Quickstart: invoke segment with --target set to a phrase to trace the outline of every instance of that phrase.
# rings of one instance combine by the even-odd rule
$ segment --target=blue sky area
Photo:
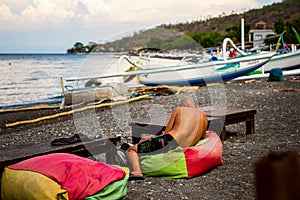
[[[176,23],[197,20],[217,16],[223,14],[229,14],[233,11],[238,12],[243,12],[253,8],[259,8],[277,2],[281,2],[281,0],[249,0],[245,1],[227,0],[214,0],[210,1],[204,0],[154,0],[150,1],[142,0],[69,0],[0,0],[0,53],[63,53],[77,41],[87,44],[90,42],[100,42],[107,41],[133,31],[147,28],[166,23]]]

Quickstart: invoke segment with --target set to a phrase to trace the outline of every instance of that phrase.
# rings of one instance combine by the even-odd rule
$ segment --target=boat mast
[[[242,50],[245,51],[244,35],[244,18],[242,18],[241,21],[241,40]]]

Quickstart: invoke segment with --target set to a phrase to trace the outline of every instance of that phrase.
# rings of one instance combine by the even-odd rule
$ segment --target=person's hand
[[[150,136],[146,136],[144,137],[139,141],[141,142],[148,141],[146,140],[151,140],[151,137]]]

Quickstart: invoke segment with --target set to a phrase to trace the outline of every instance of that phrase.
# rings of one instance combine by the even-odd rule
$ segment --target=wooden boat
[[[279,68],[283,70],[299,69],[300,67],[300,50],[296,51],[296,46],[294,45],[293,44],[291,49],[287,46],[284,40],[284,36],[285,31],[283,31],[279,38],[275,49],[276,49],[277,54],[262,68],[262,73],[271,71],[271,69],[275,68]],[[292,28],[299,43],[300,43],[300,37],[297,31],[293,28]]]
[[[140,80],[141,84],[152,86],[157,85],[202,85],[210,83],[221,82],[230,80],[246,74],[259,68],[270,60],[274,53],[262,53],[255,55],[246,55],[246,56],[229,60],[219,61],[211,61],[195,63],[191,63],[180,65],[162,67],[148,68],[143,68],[128,60],[131,65],[135,65],[140,70],[135,70],[123,72],[103,74],[98,76],[92,77],[83,77],[67,78],[66,81],[78,81],[94,79],[96,78],[103,79],[115,77],[127,77],[140,76]]]
[[[277,49],[275,53],[275,51],[267,51],[269,52],[273,52],[274,56],[271,58],[269,62],[262,66],[259,70],[263,75],[265,72],[269,72],[274,68],[279,68],[283,70],[288,70],[299,69],[300,67],[300,50],[297,51],[292,48],[293,49],[292,51],[288,49]],[[239,54],[238,56],[234,58],[230,58],[230,59],[234,59],[242,56],[249,55],[237,48],[231,39],[227,38],[225,38],[223,42],[222,53],[221,57],[218,58],[218,60],[226,60],[227,58],[226,51],[227,43],[230,43],[231,47],[236,50]],[[282,36],[278,39],[281,40],[282,46],[285,44]],[[250,53],[253,54],[257,54],[262,52],[256,52],[254,53]],[[281,44],[279,43],[278,42],[277,47]]]
[[[275,53],[260,53],[262,54],[251,55],[247,55],[243,57],[233,59],[224,61],[213,61],[193,64],[182,66],[178,66],[168,67],[170,70],[164,71],[168,68],[161,68],[161,71],[156,73],[151,73],[141,76],[141,83],[145,85],[151,86],[160,85],[205,85],[211,83],[227,81],[234,79],[238,77],[243,76],[259,68],[268,62],[272,57]]]
[[[262,73],[271,71],[271,69],[275,68],[279,68],[283,70],[288,70],[300,68],[300,50],[296,51],[282,54],[277,54],[272,57],[269,62],[265,64],[262,68]]]
[[[241,81],[252,80],[264,78],[268,78],[270,75],[270,73],[266,72],[268,73],[260,74],[255,74],[246,76],[242,76],[232,80],[236,81]],[[295,69],[291,70],[283,70],[282,72],[283,76],[288,76],[299,75],[300,73],[300,69]]]

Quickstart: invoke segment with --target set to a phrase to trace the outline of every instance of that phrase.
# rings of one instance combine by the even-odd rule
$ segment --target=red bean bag
[[[72,154],[58,153],[35,157],[6,167],[1,180],[1,196],[3,200],[8,199],[71,199],[88,199],[98,195],[99,196],[106,197],[110,199],[121,199],[126,197],[128,174],[121,168],[74,155]]]
[[[200,175],[205,172],[217,166],[218,165],[222,164],[222,145],[221,141],[219,137],[215,132],[211,131],[207,131],[205,139],[199,141],[195,146],[187,148],[183,148],[179,147],[166,153],[157,154],[153,155],[147,155],[141,156],[141,166],[143,173],[147,176],[158,176],[172,178],[189,178]]]

